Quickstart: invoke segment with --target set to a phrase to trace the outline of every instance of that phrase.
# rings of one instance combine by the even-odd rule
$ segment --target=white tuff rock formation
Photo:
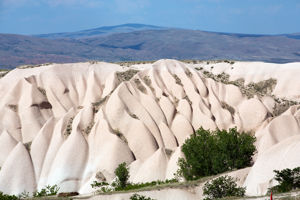
[[[242,131],[249,131],[256,136],[258,152],[255,158],[255,163],[248,173],[243,173],[239,175],[249,195],[261,195],[266,193],[267,188],[273,185],[273,170],[300,166],[300,121],[300,111],[297,105],[291,107],[281,115],[273,116],[276,103],[271,95],[296,101],[300,100],[299,63],[281,65],[273,64],[236,62],[238,63],[186,64],[173,60],[161,60],[151,64],[122,67],[116,64],[102,63],[54,64],[28,69],[15,69],[0,80],[0,191],[10,194],[18,194],[24,191],[32,192],[45,186],[57,184],[60,188],[60,192],[74,192],[87,193],[93,191],[90,184],[99,177],[111,181],[114,177],[114,170],[122,161],[130,165],[130,181],[139,182],[169,179],[177,169],[176,163],[181,154],[180,147],[187,137],[200,127],[207,129],[227,129],[235,126]],[[268,95],[248,97],[243,94],[238,86],[218,82],[203,75],[203,70],[195,70],[201,66],[211,76],[225,72],[230,75],[230,82],[243,77],[246,84],[271,79],[277,79],[272,91],[267,91]]]

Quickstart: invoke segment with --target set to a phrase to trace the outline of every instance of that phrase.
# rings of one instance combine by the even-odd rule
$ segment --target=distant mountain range
[[[272,62],[278,63],[293,62],[300,61],[300,33],[293,34],[271,35],[258,35],[208,32],[204,31],[170,28],[139,24],[123,24],[125,25],[101,27],[94,29],[68,33],[55,33],[29,36],[10,34],[0,34],[0,68],[13,68],[20,65],[29,64],[39,64],[49,62],[61,63],[70,62],[77,62],[91,60],[114,61],[153,60],[164,58],[185,59],[199,59],[203,60],[214,59],[225,59]]]
[[[45,34],[33,35],[34,36],[42,38],[54,39],[63,38],[70,38],[74,39],[91,37],[109,35],[109,34],[118,33],[125,33],[134,31],[151,30],[162,30],[167,28],[157,26],[140,24],[121,24],[123,25],[111,26],[105,26],[97,28],[79,31],[74,32],[56,33]]]

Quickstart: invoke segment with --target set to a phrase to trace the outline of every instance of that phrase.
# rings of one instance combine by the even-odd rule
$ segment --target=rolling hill
[[[80,32],[52,34],[35,36],[30,36],[7,34],[0,34],[0,68],[13,68],[20,65],[31,64],[39,64],[49,62],[59,63],[76,62],[91,60],[99,60],[112,62],[117,61],[150,60],[155,60],[164,58],[179,59],[199,59],[203,60],[214,59],[227,59],[251,61],[259,61],[281,63],[300,61],[300,43],[299,34],[271,35],[259,35],[220,33],[192,30],[155,27],[143,25],[127,24],[127,25],[112,27],[104,27]],[[100,34],[101,30],[106,33]]]

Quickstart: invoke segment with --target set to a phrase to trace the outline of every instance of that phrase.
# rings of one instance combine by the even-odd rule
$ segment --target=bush
[[[210,182],[208,182],[204,185],[203,190],[203,194],[208,197],[206,197],[205,200],[218,199],[218,198],[229,197],[229,196],[233,197],[242,197],[245,195],[245,191],[246,189],[242,187],[237,187],[237,185],[233,178],[229,176],[222,176],[220,177],[215,179]]]
[[[3,200],[18,200],[18,197],[14,196],[16,195],[11,195],[3,194],[3,192],[0,192],[0,199]]]
[[[48,185],[44,188],[40,190],[42,191],[37,192],[39,191],[34,192],[33,195],[35,197],[49,196],[56,195],[60,188],[56,185],[51,186],[49,185]]]
[[[129,177],[129,172],[125,162],[124,162],[120,164],[119,165],[115,170],[115,175],[116,175],[118,180],[117,183],[117,187],[124,188],[126,187]]]
[[[200,128],[196,133],[186,140],[182,147],[182,151],[185,155],[185,159],[181,158],[178,161],[179,169],[177,172],[178,175],[183,177],[187,180],[194,180],[204,176],[214,175],[220,173],[230,170],[243,168],[251,165],[252,157],[256,150],[254,143],[256,138],[245,133],[239,133],[236,128],[229,129],[229,131],[223,130],[218,130],[211,132],[202,128]]]
[[[287,168],[288,169],[278,170],[274,170],[275,174],[276,172],[275,179],[277,182],[278,180],[279,185],[270,188],[270,193],[271,191],[274,193],[278,193],[291,191],[291,190],[300,188],[300,167],[296,167],[298,168],[291,169]]]
[[[106,182],[100,182],[94,181],[91,185],[92,188],[95,188],[104,186],[108,186],[109,184]]]
[[[137,194],[133,194],[130,198],[130,200],[155,200],[151,198],[149,197],[145,197],[147,196]]]

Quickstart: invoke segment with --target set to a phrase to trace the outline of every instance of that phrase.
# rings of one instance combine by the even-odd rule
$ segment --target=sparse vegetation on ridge
[[[47,66],[52,64],[54,63],[44,63],[44,64],[30,65],[22,65],[16,68],[21,69],[36,68],[36,67]]]
[[[128,144],[128,142],[125,136],[121,133],[119,129],[112,129],[113,133],[114,134],[120,138],[121,140],[127,144]]]
[[[134,78],[134,82],[139,90],[144,93],[146,94],[147,92],[146,88],[144,87],[140,80],[141,79],[136,78],[135,80]]]
[[[7,104],[8,108],[10,108],[12,111],[17,112],[18,112],[18,105],[13,104],[9,104],[8,106]]]
[[[129,81],[133,76],[139,72],[138,70],[130,69],[129,70],[120,72],[116,72],[116,75],[119,81],[121,82],[125,81]]]
[[[66,130],[65,128],[64,136],[65,138],[69,136],[71,134],[72,128],[73,119],[75,118],[71,117],[67,123]]]
[[[2,78],[10,72],[10,70],[8,70],[0,69],[0,78]]]
[[[284,99],[286,98],[279,98],[275,97],[272,93],[277,83],[277,80],[272,78],[262,81],[255,83],[252,82],[246,85],[245,84],[245,80],[242,78],[238,79],[234,81],[229,81],[229,75],[223,72],[220,74],[216,75],[208,71],[203,71],[203,75],[207,78],[210,78],[218,82],[220,82],[226,84],[232,84],[238,87],[243,95],[247,96],[247,98],[253,98],[254,96],[255,95],[261,98],[265,96],[269,96],[273,98],[275,100],[275,104],[274,108],[273,113],[274,116],[278,116],[290,108],[291,106],[296,105],[300,105],[300,102]],[[203,70],[203,68],[194,68],[198,70]],[[233,111],[232,109],[229,111]]]

